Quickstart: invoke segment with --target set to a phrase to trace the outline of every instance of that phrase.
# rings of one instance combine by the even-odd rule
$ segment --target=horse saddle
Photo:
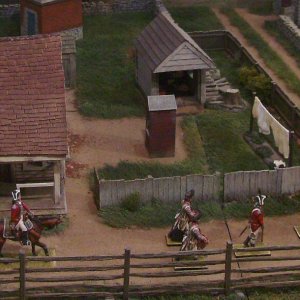
[[[20,239],[20,231],[15,229],[12,227],[8,218],[4,217],[3,222],[4,224],[3,237],[7,239]],[[32,222],[28,219],[24,221],[24,224],[28,230],[30,230],[34,227],[33,226]]]
[[[9,219],[5,217],[3,219],[4,228],[3,231],[3,238],[8,239],[15,239],[17,238],[16,231],[11,228]]]

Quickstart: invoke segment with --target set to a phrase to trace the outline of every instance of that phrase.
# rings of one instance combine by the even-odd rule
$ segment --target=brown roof
[[[64,81],[64,75],[62,63],[61,44],[61,37],[56,34],[52,35],[45,35],[5,38],[0,38],[0,156],[33,156],[40,155],[63,156],[67,155],[67,139],[66,116]]]
[[[149,68],[154,72],[161,72],[157,70],[164,61],[185,43],[194,53],[198,58],[200,62],[200,69],[209,69],[215,67],[212,60],[184,30],[177,25],[168,12],[161,12],[142,32],[137,39],[135,44],[137,49],[144,59]]]

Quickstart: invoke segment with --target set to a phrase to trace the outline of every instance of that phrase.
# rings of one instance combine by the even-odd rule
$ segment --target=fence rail
[[[222,50],[228,53],[237,61],[241,64],[246,64],[254,66],[258,72],[262,73],[271,79],[272,84],[271,99],[266,104],[274,108],[280,115],[292,130],[294,130],[297,135],[300,136],[300,109],[295,106],[295,105],[276,83],[266,71],[241,44],[237,38],[231,33],[225,30],[216,30],[218,31],[194,32],[189,32],[190,36],[195,40],[198,45],[206,51],[209,50]]]
[[[235,258],[235,252],[250,252],[257,251],[257,248],[234,249],[232,242],[227,242],[226,248],[220,249],[180,252],[134,254],[127,248],[123,255],[107,256],[93,256],[69,257],[34,257],[26,256],[21,250],[18,259],[0,259],[0,275],[1,281],[0,298],[9,297],[17,299],[59,297],[86,297],[90,296],[99,297],[121,297],[126,300],[131,297],[152,296],[167,294],[190,294],[195,293],[200,294],[215,293],[227,295],[236,289],[248,289],[256,287],[281,287],[300,286],[300,258],[299,254],[300,246],[276,246],[260,247],[260,251],[272,251],[272,256]],[[36,261],[44,263],[43,267],[31,266]],[[9,263],[14,263],[10,270],[3,270],[3,266],[7,267]],[[194,260],[195,256],[206,257],[201,260]],[[44,266],[50,262],[57,265]],[[297,255],[293,255],[292,251],[297,251]],[[239,273],[242,277],[238,278]]]
[[[244,200],[252,196],[256,195],[259,189],[264,194],[276,196],[284,194],[293,194],[300,191],[300,167],[291,167],[286,169],[251,171],[241,171],[224,174],[224,179],[220,173],[213,175],[195,175],[179,176],[164,178],[153,178],[130,180],[100,180],[97,176],[97,203],[98,207],[102,208],[113,205],[119,205],[129,194],[139,192],[141,199],[144,203],[151,201],[152,198],[156,198],[164,202],[174,202],[179,203],[183,198],[186,191],[193,188],[195,191],[195,199],[203,201],[221,201]]]

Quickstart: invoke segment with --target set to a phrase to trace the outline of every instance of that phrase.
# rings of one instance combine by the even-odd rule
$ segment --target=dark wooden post
[[[250,126],[249,130],[251,134],[253,130],[253,122],[254,120],[252,112],[253,107],[256,95],[256,92],[251,93],[253,94],[253,99],[250,111]]]
[[[123,300],[128,300],[129,298],[129,288],[130,270],[130,251],[129,249],[125,249],[124,258],[124,274],[123,291]]]
[[[20,294],[20,298],[21,300],[25,300],[26,296],[26,290],[25,279],[26,281],[25,272],[25,267],[26,269],[25,262],[25,252],[22,248],[19,253],[20,271],[20,279],[19,277],[20,285],[20,291],[19,289]]]
[[[233,245],[231,241],[228,241],[226,247],[225,267],[225,273],[224,292],[227,297],[228,296],[230,292],[231,280],[231,271],[232,253]]]
[[[292,167],[293,163],[293,155],[294,139],[294,131],[289,131],[289,153],[288,166],[291,167]]]

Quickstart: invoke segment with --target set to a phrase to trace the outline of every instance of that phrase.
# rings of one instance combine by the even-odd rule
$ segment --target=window
[[[29,162],[24,162],[23,165],[23,171],[30,171],[39,170],[43,170],[47,168],[51,165],[51,162],[43,161],[31,161]]]

